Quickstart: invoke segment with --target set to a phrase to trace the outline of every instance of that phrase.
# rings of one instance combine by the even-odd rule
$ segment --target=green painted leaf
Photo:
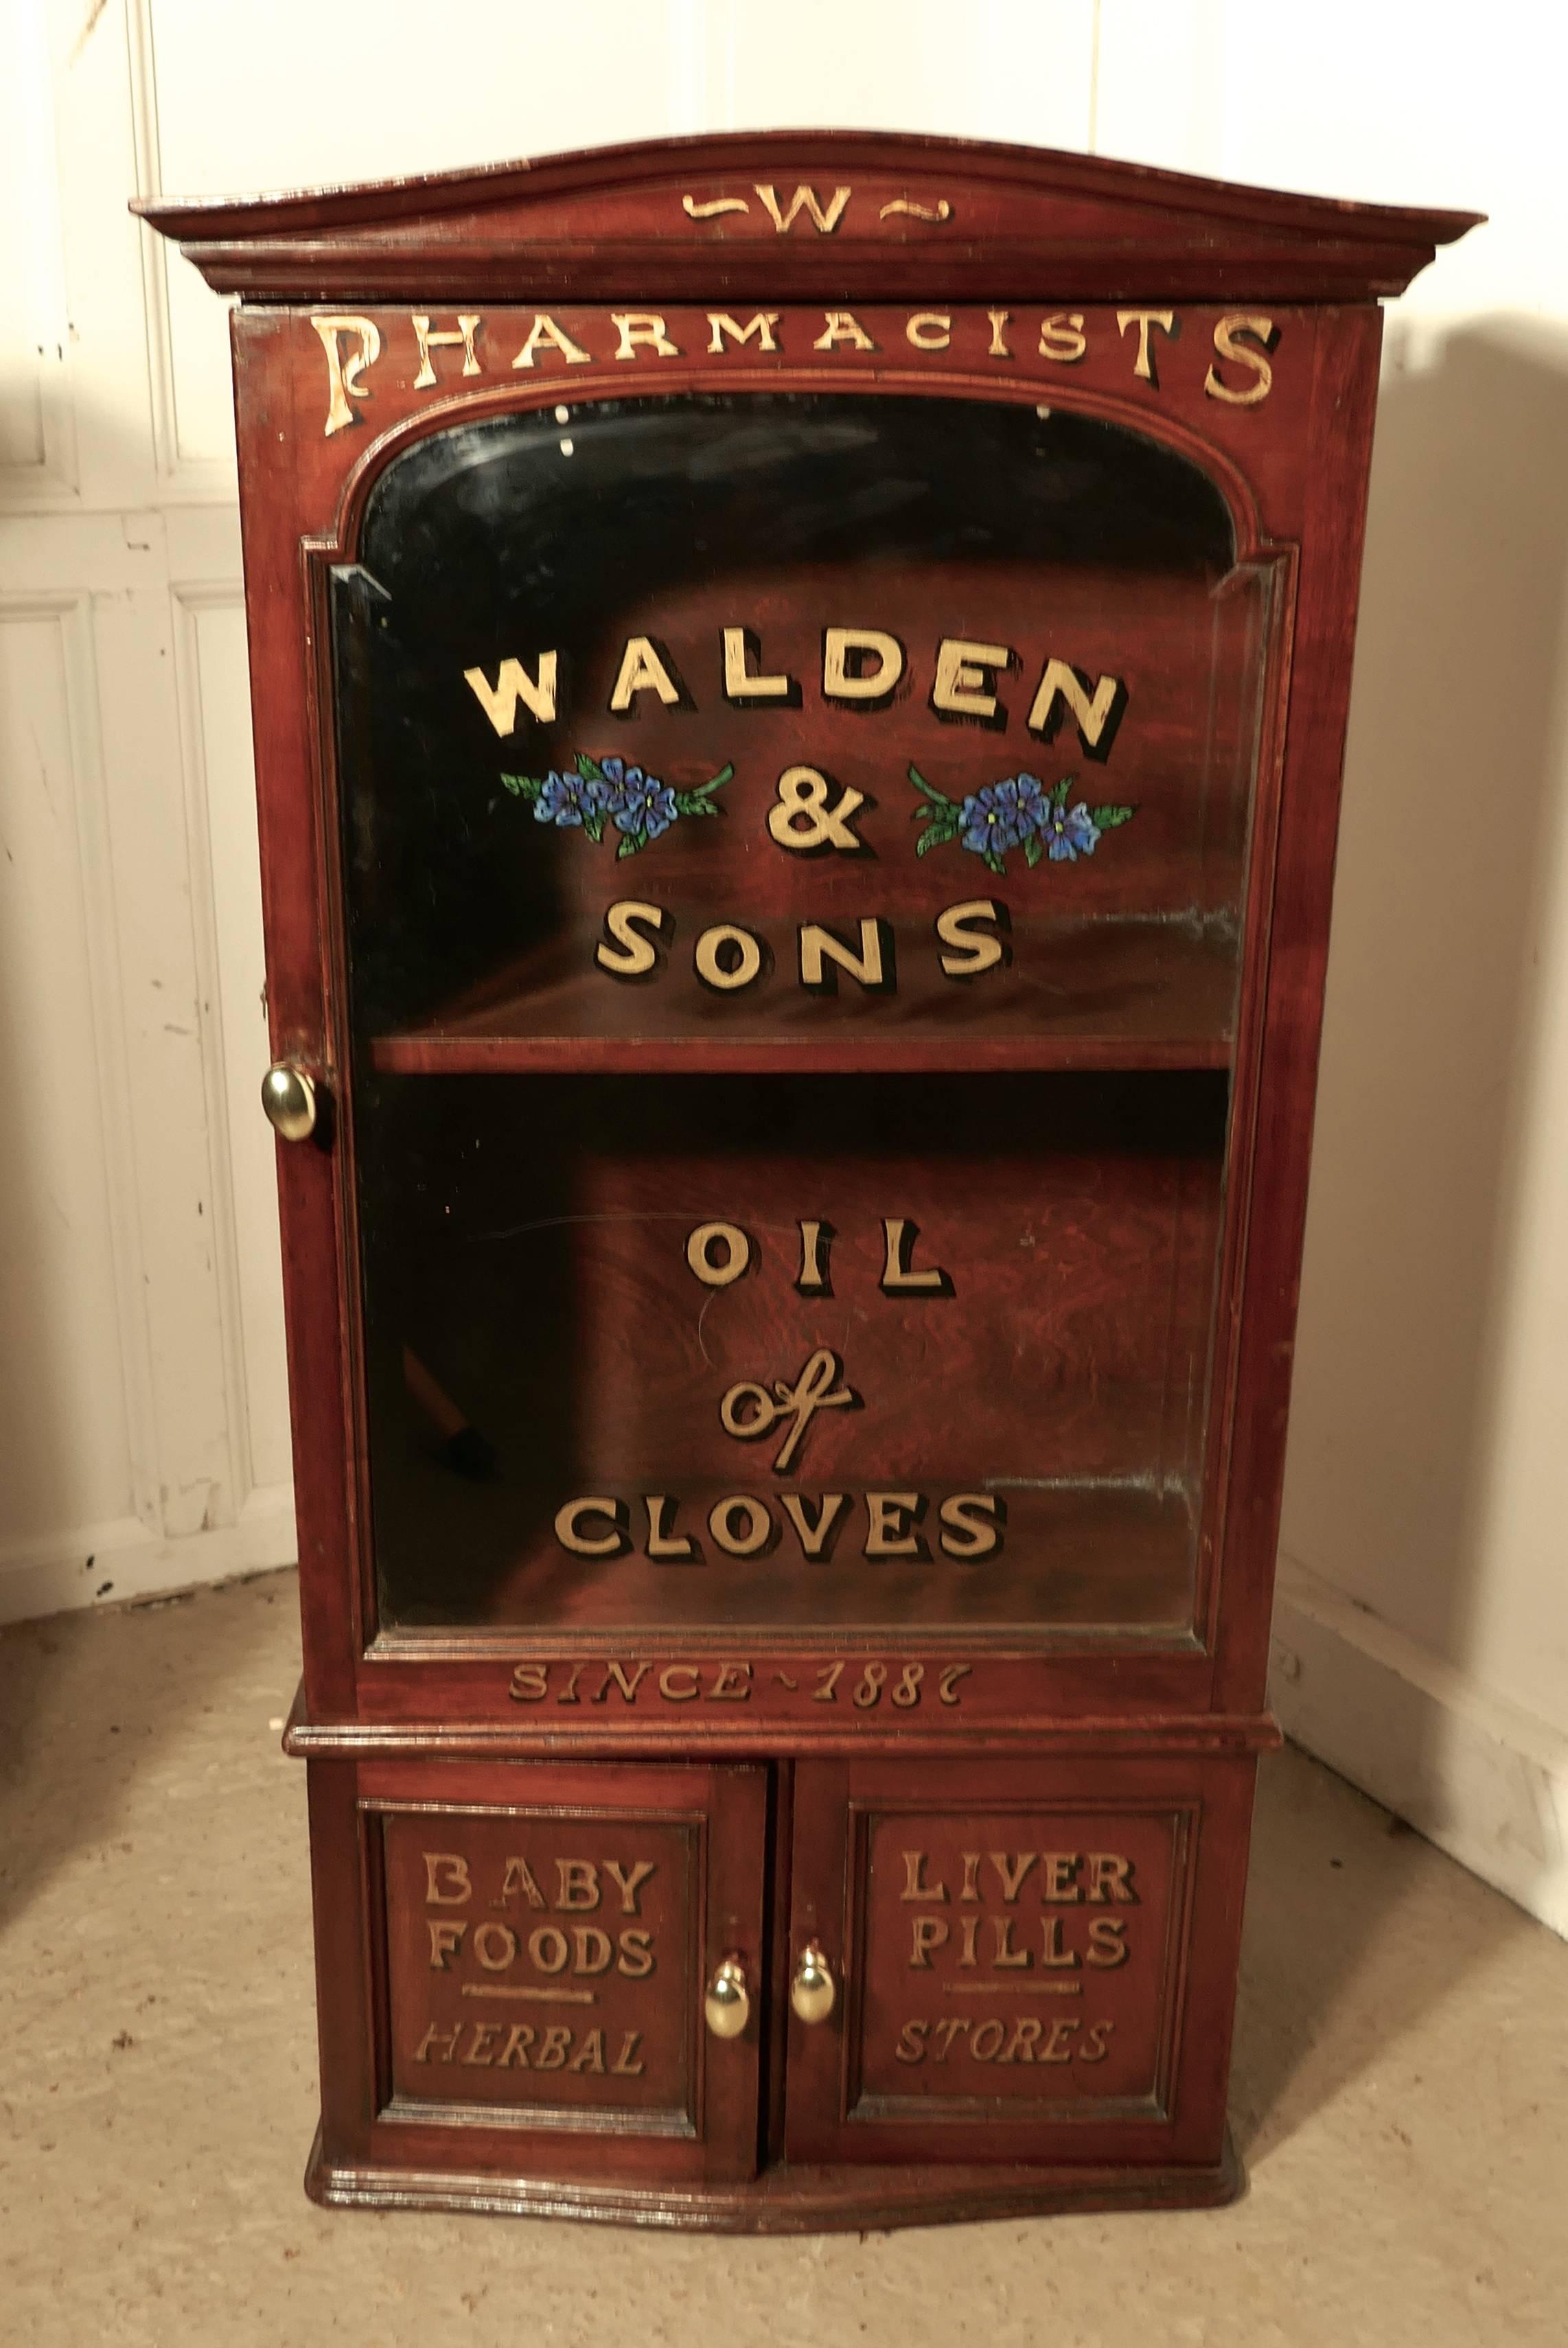
[[[583,828],[588,839],[595,845],[603,841],[605,818],[601,812],[584,816]]]
[[[733,763],[727,763],[716,775],[688,796],[704,798],[727,783],[733,777],[735,770]],[[682,795],[677,794],[677,803]],[[708,812],[718,812],[708,808]]]
[[[1044,854],[1044,844],[1037,834],[1030,834],[1023,843],[1026,864],[1031,869],[1037,867]]]
[[[909,781],[937,808],[951,808],[955,803],[926,781],[912,763],[907,769]]]
[[[581,778],[590,781],[603,781],[604,778],[597,762],[587,754],[579,752],[574,755],[574,765]]]
[[[1105,805],[1090,809],[1091,821],[1102,831],[1119,827],[1126,823],[1138,811],[1133,805]]]
[[[1006,872],[1004,857],[992,850],[983,852],[983,860],[994,873],[1005,877]]]
[[[502,774],[500,778],[502,784],[511,794],[531,801],[538,798],[542,789],[542,778]]]
[[[934,847],[944,844],[945,836],[933,828],[922,834],[916,843],[916,856],[923,856]]]
[[[1077,778],[1069,776],[1061,779],[1049,794],[1050,804],[1059,809],[1067,805],[1068,794]]]
[[[645,832],[638,831],[622,837],[617,850],[617,860],[624,860],[636,853],[647,844],[647,836]]]
[[[674,794],[676,806],[679,814],[689,817],[717,817],[725,811],[713,804],[698,791],[678,791]]]

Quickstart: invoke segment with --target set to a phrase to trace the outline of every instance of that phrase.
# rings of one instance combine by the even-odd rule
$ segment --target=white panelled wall
[[[1440,260],[1392,315],[1375,469],[1276,1622],[1276,1704],[1290,1730],[1563,1931],[1568,1923],[1568,202],[1556,110],[1568,78],[1568,13],[1544,0],[1497,0],[1482,25],[1455,0],[1316,0],[1310,9],[1181,0],[803,0],[779,11],[732,0],[457,0],[436,15],[407,0],[338,13],[294,0],[0,0],[0,1620],[170,1588],[289,1559],[293,1537],[271,1138],[255,1101],[266,1045],[223,305],[123,210],[129,193],[228,191],[394,174],[671,131],[824,120],[1016,139],[1324,192],[1486,209],[1493,222]]]

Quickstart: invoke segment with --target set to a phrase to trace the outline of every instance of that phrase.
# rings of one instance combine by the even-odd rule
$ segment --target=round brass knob
[[[310,1076],[292,1064],[277,1063],[269,1068],[262,1083],[263,1107],[275,1132],[285,1141],[295,1142],[307,1138],[315,1129],[318,1114],[315,1089]]]
[[[707,2028],[714,2036],[727,2040],[738,2038],[744,2033],[749,2017],[750,2002],[743,1964],[736,1954],[728,1954],[716,1967],[705,1994],[704,2010]]]
[[[817,2024],[830,2017],[835,2003],[836,1989],[828,1957],[813,1939],[800,1952],[790,1986],[790,2003],[797,2016],[807,2024]]]

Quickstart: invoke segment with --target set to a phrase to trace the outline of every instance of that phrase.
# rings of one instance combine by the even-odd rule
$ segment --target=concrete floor
[[[277,1751],[299,1664],[294,1582],[284,1574],[162,1606],[32,1624],[0,1637],[0,2340],[6,2347],[275,2348],[285,2340],[339,2339],[349,2348],[601,2342],[817,2348],[834,2343],[1094,2348],[1391,2348],[1568,2342],[1568,1949],[1335,1777],[1295,1754],[1265,1763],[1249,1911],[1232,2113],[1252,2178],[1248,2198],[1219,2213],[1057,2219],[788,2243],[696,2240],[530,2222],[320,2213],[298,2182],[316,2116],[303,1769]]]

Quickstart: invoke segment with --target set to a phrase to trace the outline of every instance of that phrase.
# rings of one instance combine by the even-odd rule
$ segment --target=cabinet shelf
[[[896,992],[870,994],[847,979],[837,997],[810,996],[778,964],[758,993],[740,998],[713,993],[675,964],[643,985],[616,984],[593,969],[593,940],[545,946],[420,1026],[375,1036],[369,1056],[378,1073],[403,1075],[555,1073],[812,1073],[1212,1069],[1230,1066],[1237,977],[1235,935],[1211,923],[1153,920],[1021,927],[1011,965],[967,984],[943,976],[934,953],[902,960]]]

